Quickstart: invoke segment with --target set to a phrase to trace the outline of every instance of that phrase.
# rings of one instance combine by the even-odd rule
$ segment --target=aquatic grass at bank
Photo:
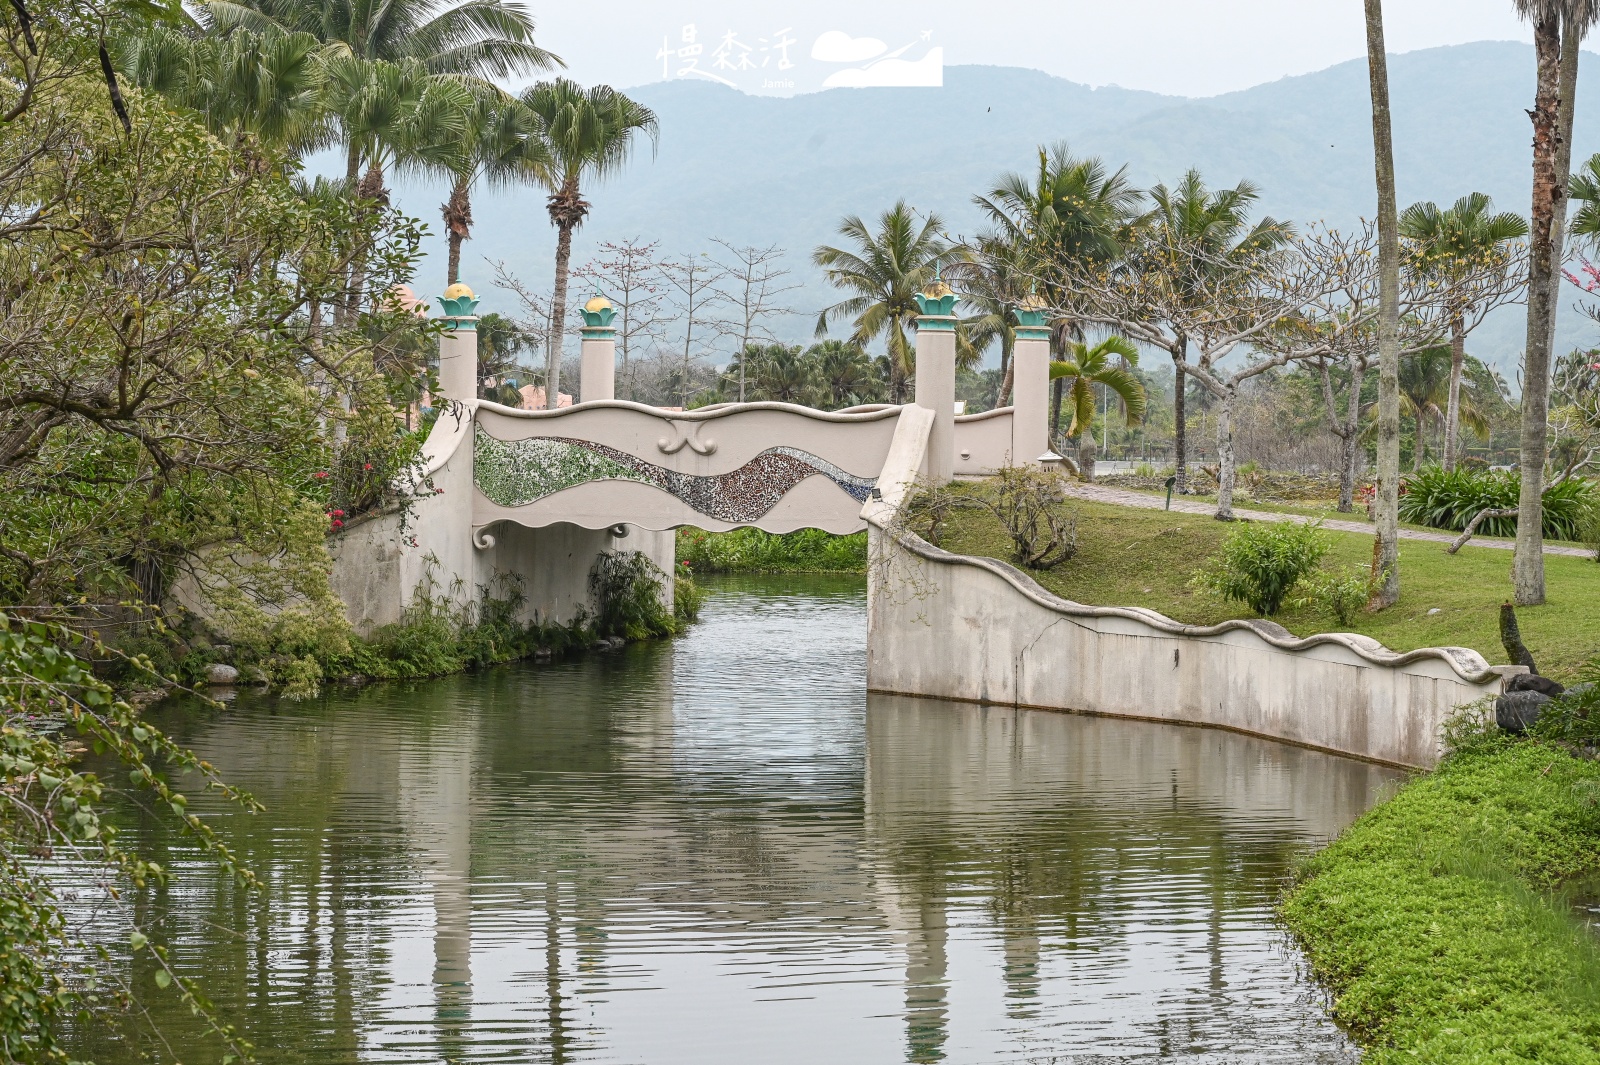
[[[687,526],[678,530],[677,559],[696,573],[865,573],[867,569],[867,534],[863,532],[841,536],[814,529],[804,529],[784,534],[771,534],[755,528],[743,528],[724,533],[711,533]]]
[[[1333,1014],[1366,1048],[1367,1063],[1528,1061],[1551,1065],[1600,1063],[1600,939],[1578,919],[1564,896],[1593,886],[1600,877],[1600,764],[1548,743],[1492,736],[1476,738],[1430,774],[1416,778],[1304,864],[1281,907],[1284,919],[1306,952],[1313,974],[1333,992]]]

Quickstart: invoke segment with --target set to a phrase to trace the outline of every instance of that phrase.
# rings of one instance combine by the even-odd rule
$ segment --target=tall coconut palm
[[[264,35],[304,33],[354,60],[416,64],[427,74],[478,79],[502,78],[562,66],[560,58],[534,44],[534,20],[526,8],[513,0],[471,0],[443,7],[435,0],[388,0],[382,4],[363,0],[202,0],[194,9],[196,21],[208,33],[221,37],[241,29]],[[372,162],[360,154],[358,144],[345,140],[347,179],[352,188]]]
[[[1450,208],[1441,210],[1433,201],[1414,204],[1399,216],[1399,235],[1409,243],[1413,267],[1425,275],[1437,276],[1447,284],[1487,259],[1501,253],[1505,245],[1528,235],[1528,222],[1512,212],[1492,213],[1491,197],[1476,191],[1457,200]],[[1473,309],[1470,305],[1454,303],[1446,308],[1452,357],[1449,376],[1442,464],[1446,470],[1454,469],[1459,451],[1460,398],[1467,332],[1464,316]]]
[[[557,234],[551,329],[547,354],[547,396],[557,396],[561,363],[564,351],[566,303],[573,235],[588,216],[591,205],[582,197],[585,183],[613,174],[630,159],[636,136],[642,133],[654,144],[658,135],[658,120],[651,110],[610,87],[601,85],[586,89],[571,80],[562,78],[530,86],[519,99],[543,123],[547,161],[534,174],[548,192],[547,212]]]
[[[536,180],[551,159],[543,137],[543,126],[537,115],[520,100],[492,89],[476,92],[467,116],[467,128],[458,153],[450,165],[453,182],[449,199],[440,207],[448,244],[446,287],[459,281],[462,244],[471,237],[471,190],[480,179],[501,186],[520,181]]]
[[[972,199],[996,229],[986,240],[999,255],[979,255],[1016,281],[1037,270],[1038,261],[1047,259],[1055,265],[1080,268],[1109,262],[1120,253],[1120,232],[1135,214],[1143,194],[1129,182],[1126,165],[1112,172],[1099,157],[1074,157],[1065,141],[1038,148],[1038,166],[1032,175],[1014,172],[1003,175],[989,193]],[[998,336],[1006,344],[1014,325],[1015,305],[1029,293],[1016,284],[992,286],[990,300],[999,299],[999,305],[984,307],[979,326],[985,337]],[[1079,335],[1075,322],[1052,322],[1052,353],[1062,355],[1069,338]],[[1012,373],[1005,374],[999,399],[1002,404],[1010,393]],[[1061,386],[1057,384],[1052,419],[1059,419]]]
[[[1267,215],[1252,225],[1249,218],[1260,195],[1258,187],[1246,180],[1231,188],[1210,190],[1199,171],[1191,168],[1173,188],[1159,183],[1147,192],[1153,206],[1133,224],[1148,235],[1168,260],[1185,264],[1179,276],[1198,276],[1203,271],[1217,271],[1284,244],[1293,234],[1290,226]],[[1182,330],[1174,329],[1168,352],[1174,363],[1175,484],[1180,492],[1187,490],[1186,408],[1187,381],[1185,376],[1189,339]]]
[[[1533,606],[1546,601],[1542,537],[1544,469],[1548,453],[1548,409],[1557,277],[1563,253],[1558,244],[1565,215],[1567,176],[1563,171],[1564,142],[1571,142],[1572,107],[1564,107],[1561,98],[1563,48],[1574,49],[1600,14],[1596,0],[1513,0],[1514,8],[1533,25],[1536,62],[1536,89],[1534,107],[1529,113],[1533,126],[1533,172],[1529,259],[1528,308],[1523,374],[1522,420],[1519,463],[1521,480],[1513,577],[1515,602]],[[1575,87],[1576,65],[1569,71]]]
[[[919,312],[913,297],[936,276],[938,260],[952,249],[941,236],[944,221],[935,213],[920,221],[903,199],[879,216],[875,232],[858,215],[842,219],[839,232],[853,243],[853,250],[820,245],[813,253],[813,262],[824,270],[829,283],[854,295],[822,310],[817,320],[816,335],[825,336],[832,321],[851,320],[850,343],[863,347],[883,336],[889,363],[889,389],[892,402],[904,403],[909,379],[914,370],[914,350],[908,334]]]
[[[1146,394],[1142,384],[1128,367],[1138,364],[1138,347],[1124,337],[1112,335],[1092,346],[1079,342],[1067,342],[1068,360],[1051,361],[1050,379],[1070,382],[1068,407],[1073,416],[1066,435],[1079,439],[1081,473],[1090,481],[1094,475],[1095,449],[1092,428],[1096,404],[1095,385],[1099,385],[1122,400],[1126,407],[1128,425],[1141,423],[1146,411]]]

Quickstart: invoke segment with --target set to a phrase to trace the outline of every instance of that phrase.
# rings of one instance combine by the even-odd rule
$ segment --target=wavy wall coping
[[[972,414],[955,415],[954,419],[956,423],[967,423],[978,422],[990,419],[1014,415],[1015,410],[1014,406],[1006,406]]]
[[[828,412],[790,403],[766,402],[719,404],[687,411],[675,411],[625,400],[603,400],[577,404],[552,410],[533,411],[510,407],[480,399],[475,405],[479,409],[508,417],[530,420],[557,420],[577,412],[607,409],[628,410],[652,416],[664,421],[709,421],[751,411],[765,410],[787,412],[822,422],[870,422],[897,417],[902,408],[898,406],[882,405]]]

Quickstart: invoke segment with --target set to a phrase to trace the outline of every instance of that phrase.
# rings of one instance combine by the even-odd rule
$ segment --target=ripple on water
[[[167,721],[181,737],[267,804],[268,814],[248,818],[201,802],[272,889],[266,901],[241,897],[186,846],[128,815],[125,832],[165,852],[178,878],[166,896],[140,899],[189,971],[273,1063],[440,1062],[769,1063],[1243,1061],[1342,1062],[1353,1058],[1274,922],[1271,908],[1293,856],[1351,821],[1395,775],[1374,767],[1226,733],[865,694],[865,590],[856,579],[777,578],[716,581],[701,623],[680,639],[548,666],[517,666],[421,684],[375,686],[300,705],[245,698],[220,717],[177,707]],[[191,1021],[157,994],[155,1009],[180,1048],[199,1046]],[[93,1033],[82,1047],[104,1065],[132,1060],[130,1050]]]

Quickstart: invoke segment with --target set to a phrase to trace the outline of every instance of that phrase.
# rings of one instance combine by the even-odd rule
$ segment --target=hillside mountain
[[[1111,87],[1095,89],[1032,70],[985,66],[949,67],[942,89],[835,89],[787,98],[749,96],[711,83],[655,83],[628,90],[661,117],[659,151],[643,150],[624,173],[590,192],[595,211],[579,236],[573,260],[580,263],[600,241],[637,237],[658,240],[669,254],[692,254],[711,249],[710,238],[784,247],[802,288],[788,298],[799,313],[784,329],[796,341],[808,338],[816,310],[837,297],[808,263],[813,247],[835,241],[838,219],[847,214],[874,215],[902,197],[919,210],[940,212],[952,234],[972,234],[981,224],[970,199],[1005,171],[1033,167],[1038,145],[1065,138],[1076,152],[1126,164],[1135,183],[1173,182],[1193,165],[1215,186],[1249,178],[1262,188],[1261,209],[1280,218],[1347,225],[1372,211],[1374,199],[1366,61],[1359,60],[1217,97],[1190,99]],[[1526,213],[1530,180],[1528,107],[1533,97],[1532,47],[1514,42],[1485,42],[1401,54],[1390,61],[1400,204],[1428,198],[1445,203],[1473,189],[1488,192],[1500,207]],[[501,260],[534,287],[548,288],[554,241],[539,191],[524,189],[479,193],[474,238],[464,251],[464,277],[485,291],[485,309],[511,309],[506,295],[491,289],[486,259]],[[1473,349],[1512,375],[1521,347],[1521,313],[1504,312],[1474,336]],[[1596,56],[1586,53],[1575,138],[1575,160],[1600,150],[1600,90],[1594,85]],[[442,189],[401,186],[400,204],[436,230]],[[443,257],[433,247],[417,283],[421,293],[443,285]],[[1561,325],[1564,344],[1594,339],[1593,325],[1569,312]]]

